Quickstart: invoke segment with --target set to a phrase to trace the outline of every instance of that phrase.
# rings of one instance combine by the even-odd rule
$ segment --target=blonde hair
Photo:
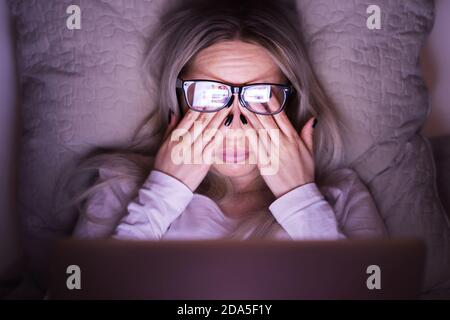
[[[114,168],[115,177],[109,180],[97,182],[75,197],[73,202],[80,205],[101,187],[124,179],[133,185],[135,194],[151,170],[153,157],[161,144],[162,133],[167,125],[167,116],[170,109],[179,116],[178,99],[175,89],[176,79],[196,53],[218,42],[237,39],[264,47],[293,86],[296,93],[291,98],[285,110],[295,128],[299,130],[312,115],[320,120],[314,134],[314,151],[316,183],[320,184],[324,177],[332,170],[340,166],[342,159],[341,125],[337,114],[331,105],[314,74],[307,55],[302,38],[294,2],[265,0],[223,1],[191,0],[167,9],[162,15],[160,23],[152,38],[149,51],[144,60],[143,74],[154,97],[150,113],[134,136],[132,143],[122,149],[90,156],[80,164],[75,175],[79,175],[81,171],[97,172],[104,166]],[[233,190],[229,180],[210,171],[196,192],[202,193],[217,201]],[[265,220],[259,223],[265,231],[275,222],[271,215],[254,214],[249,221]],[[253,222],[247,222],[232,236],[238,239]],[[251,234],[263,234],[260,228]],[[82,215],[84,207],[79,206]],[[142,161],[143,156],[149,161]]]

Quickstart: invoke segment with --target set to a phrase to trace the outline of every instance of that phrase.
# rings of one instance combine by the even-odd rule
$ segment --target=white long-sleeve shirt
[[[215,239],[228,237],[243,220],[232,218],[225,215],[214,201],[206,196],[191,192],[189,188],[178,180],[160,171],[152,170],[138,192],[138,197],[129,198],[133,188],[125,182],[117,182],[110,186],[99,190],[88,200],[85,215],[80,216],[73,235],[80,238],[99,238],[112,237],[117,239],[150,240],[173,239]],[[340,169],[333,172],[327,179],[325,184],[319,188],[314,182],[299,186],[275,200],[262,214],[272,214],[275,220],[261,237],[264,238],[305,240],[318,239],[328,240],[359,237],[387,237],[386,229],[370,194],[355,172],[350,169]],[[106,179],[112,173],[107,170],[100,170],[100,179]]]

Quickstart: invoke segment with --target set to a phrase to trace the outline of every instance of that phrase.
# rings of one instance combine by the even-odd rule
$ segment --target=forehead
[[[197,53],[189,63],[186,71],[183,77],[186,79],[208,79],[220,81],[238,85],[259,82],[268,82],[279,83],[285,79],[279,68],[265,49],[258,45],[247,43],[237,40],[232,41],[225,41],[217,43]]]

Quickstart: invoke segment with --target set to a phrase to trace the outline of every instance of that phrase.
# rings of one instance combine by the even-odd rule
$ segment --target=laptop
[[[265,240],[195,240],[183,241],[177,240],[151,241],[91,240],[65,239],[56,244],[50,270],[51,280],[47,297],[51,299],[125,299],[216,300],[319,299],[414,299],[419,297],[424,272],[425,247],[422,241],[413,239],[313,241]]]

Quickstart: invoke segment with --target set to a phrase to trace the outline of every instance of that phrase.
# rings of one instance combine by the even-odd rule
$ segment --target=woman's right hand
[[[205,136],[205,132],[215,132],[214,129],[218,129],[232,108],[225,108],[218,112],[210,113],[205,113],[194,111],[190,109],[180,121],[172,114],[168,126],[164,135],[163,142],[155,158],[154,169],[167,174],[181,181],[193,192],[194,192],[203,180],[210,169],[211,163],[210,159],[213,159],[216,146],[216,134],[213,138]],[[178,152],[179,148],[189,148],[190,152],[182,152],[183,159],[175,161],[172,157],[175,152],[177,157],[179,157]],[[199,130],[194,130],[194,123],[198,124],[200,120],[203,129],[199,132]],[[199,164],[193,161],[195,159],[200,159]],[[172,136],[176,128],[177,130],[176,135]],[[180,142],[180,136],[184,137]],[[209,161],[204,161],[204,159],[209,159]]]

